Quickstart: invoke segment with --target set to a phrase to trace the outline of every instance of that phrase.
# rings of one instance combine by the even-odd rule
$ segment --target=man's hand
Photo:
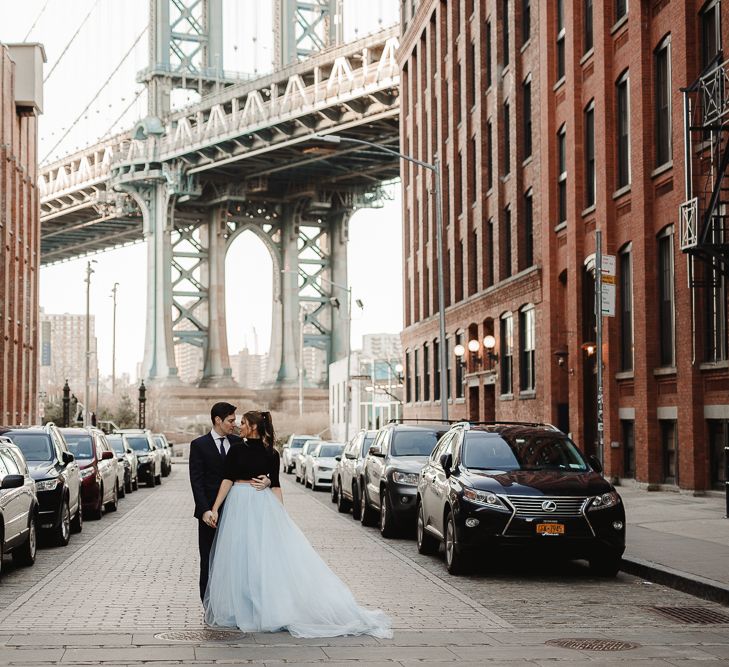
[[[269,487],[271,483],[270,479],[266,475],[262,475],[252,479],[250,483],[256,490],[263,490]]]
[[[209,510],[203,514],[202,519],[203,523],[211,527],[214,527],[213,518],[213,512]]]
[[[219,516],[217,511],[212,509],[211,514],[210,524],[213,528],[217,528],[217,525]]]

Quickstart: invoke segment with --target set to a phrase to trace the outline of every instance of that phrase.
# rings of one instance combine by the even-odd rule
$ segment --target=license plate
[[[560,535],[564,534],[565,530],[565,526],[563,524],[551,523],[543,523],[541,524],[537,524],[536,529],[537,533],[541,535]]]

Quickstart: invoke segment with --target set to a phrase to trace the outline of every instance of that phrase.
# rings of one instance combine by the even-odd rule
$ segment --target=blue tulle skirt
[[[311,638],[367,634],[388,639],[392,634],[390,618],[380,610],[368,610],[358,606],[350,590],[330,569],[317,553],[270,489],[258,491],[247,484],[234,484],[226,499],[212,550],[208,585],[204,602],[206,623],[211,626],[236,628],[248,632],[259,632],[288,630],[292,636]]]

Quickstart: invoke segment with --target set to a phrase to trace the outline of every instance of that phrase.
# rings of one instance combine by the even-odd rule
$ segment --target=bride
[[[391,620],[380,610],[371,611],[358,606],[350,590],[326,565],[284,509],[279,479],[279,456],[274,447],[274,431],[269,412],[250,411],[244,414],[241,424],[241,435],[246,441],[232,445],[225,460],[225,474],[212,510],[211,524],[217,528],[204,603],[206,624],[216,627],[235,627],[249,632],[287,630],[295,637],[324,637],[367,634],[382,638],[392,637]],[[249,482],[260,475],[269,475],[271,488],[256,490]],[[225,500],[224,512],[218,513]]]

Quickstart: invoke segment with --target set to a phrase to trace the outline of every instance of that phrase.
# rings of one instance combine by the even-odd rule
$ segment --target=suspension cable
[[[104,139],[111,134],[112,130],[116,125],[131,108],[134,104],[139,98],[143,92],[145,92],[146,88],[140,88],[136,94],[130,102],[119,115],[111,124],[101,138]]]
[[[45,11],[50,1],[51,0],[46,0],[42,8],[30,27],[22,41],[27,43],[28,38]]]
[[[43,83],[47,82],[50,77],[53,73],[74,41],[89,18],[101,0],[97,0],[81,22],[79,26],[66,45],[51,69],[45,77],[44,76]]]

